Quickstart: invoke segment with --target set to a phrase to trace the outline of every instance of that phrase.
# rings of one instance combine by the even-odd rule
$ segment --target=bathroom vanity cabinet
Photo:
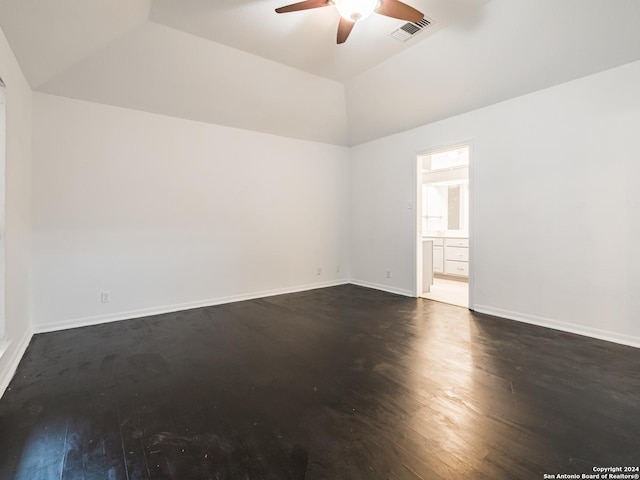
[[[463,277],[468,277],[469,253],[469,245],[468,238],[446,237],[426,237],[423,239],[433,242],[433,273],[440,274]]]

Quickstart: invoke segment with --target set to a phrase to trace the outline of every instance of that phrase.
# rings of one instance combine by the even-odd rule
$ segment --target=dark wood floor
[[[592,473],[594,466],[634,467],[640,465],[640,350],[472,313],[462,308],[351,286],[336,287],[35,336],[0,406],[0,479],[82,479],[86,480],[191,479],[542,479],[545,474]]]

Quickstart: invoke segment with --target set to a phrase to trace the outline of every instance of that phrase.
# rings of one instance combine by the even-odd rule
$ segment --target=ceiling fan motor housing
[[[338,11],[343,18],[355,22],[362,20],[371,15],[379,3],[379,0],[334,0],[334,3]]]
[[[371,15],[374,11],[381,15],[411,22],[419,22],[425,17],[421,12],[399,0],[303,0],[296,3],[284,6],[276,9],[276,13],[286,13],[319,8],[334,5],[341,16],[338,27],[337,38],[337,43],[341,44],[345,42],[350,34],[356,23],[363,20]]]

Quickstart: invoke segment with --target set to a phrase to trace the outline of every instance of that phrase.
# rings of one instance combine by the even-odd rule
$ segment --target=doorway
[[[469,270],[470,198],[470,166],[471,144],[458,144],[453,146],[425,152],[417,155],[417,219],[417,244],[418,258],[416,272],[417,296],[463,307],[469,308]]]

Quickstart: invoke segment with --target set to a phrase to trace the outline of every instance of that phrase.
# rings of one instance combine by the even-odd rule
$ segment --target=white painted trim
[[[424,292],[423,277],[424,277],[423,266],[423,257],[422,206],[422,192],[423,176],[422,172],[423,166],[423,161],[419,154],[415,155],[414,170],[415,175],[414,186],[414,241],[415,247],[413,253],[413,257],[414,289],[413,296],[418,297]]]
[[[475,224],[475,191],[476,181],[475,177],[476,167],[475,143],[473,137],[466,142],[469,148],[469,172],[468,176],[469,184],[469,209],[468,213],[469,217],[469,235],[468,239],[469,243],[469,258],[468,287],[468,308],[474,309],[475,295],[475,260],[476,256],[475,241],[476,235]]]
[[[209,299],[142,309],[121,312],[110,314],[77,318],[44,325],[34,326],[34,333],[43,333],[80,327],[163,314],[192,309],[223,304],[236,302],[305,291],[341,285],[350,283],[347,279],[343,279],[294,287],[284,288]]]
[[[623,334],[611,331],[594,328],[567,322],[510,311],[483,305],[476,305],[473,310],[476,312],[504,318],[530,324],[584,336],[603,340],[619,344],[640,348],[640,337]]]
[[[411,290],[400,289],[387,285],[378,284],[370,282],[355,279],[351,279],[350,283],[354,285],[365,287],[405,296],[415,298],[415,296]]]
[[[3,396],[18,367],[18,366],[24,355],[33,335],[33,331],[27,331],[23,337],[20,340],[17,346],[13,351],[12,355],[2,372],[0,372],[0,398]],[[6,342],[6,348],[12,342]]]

